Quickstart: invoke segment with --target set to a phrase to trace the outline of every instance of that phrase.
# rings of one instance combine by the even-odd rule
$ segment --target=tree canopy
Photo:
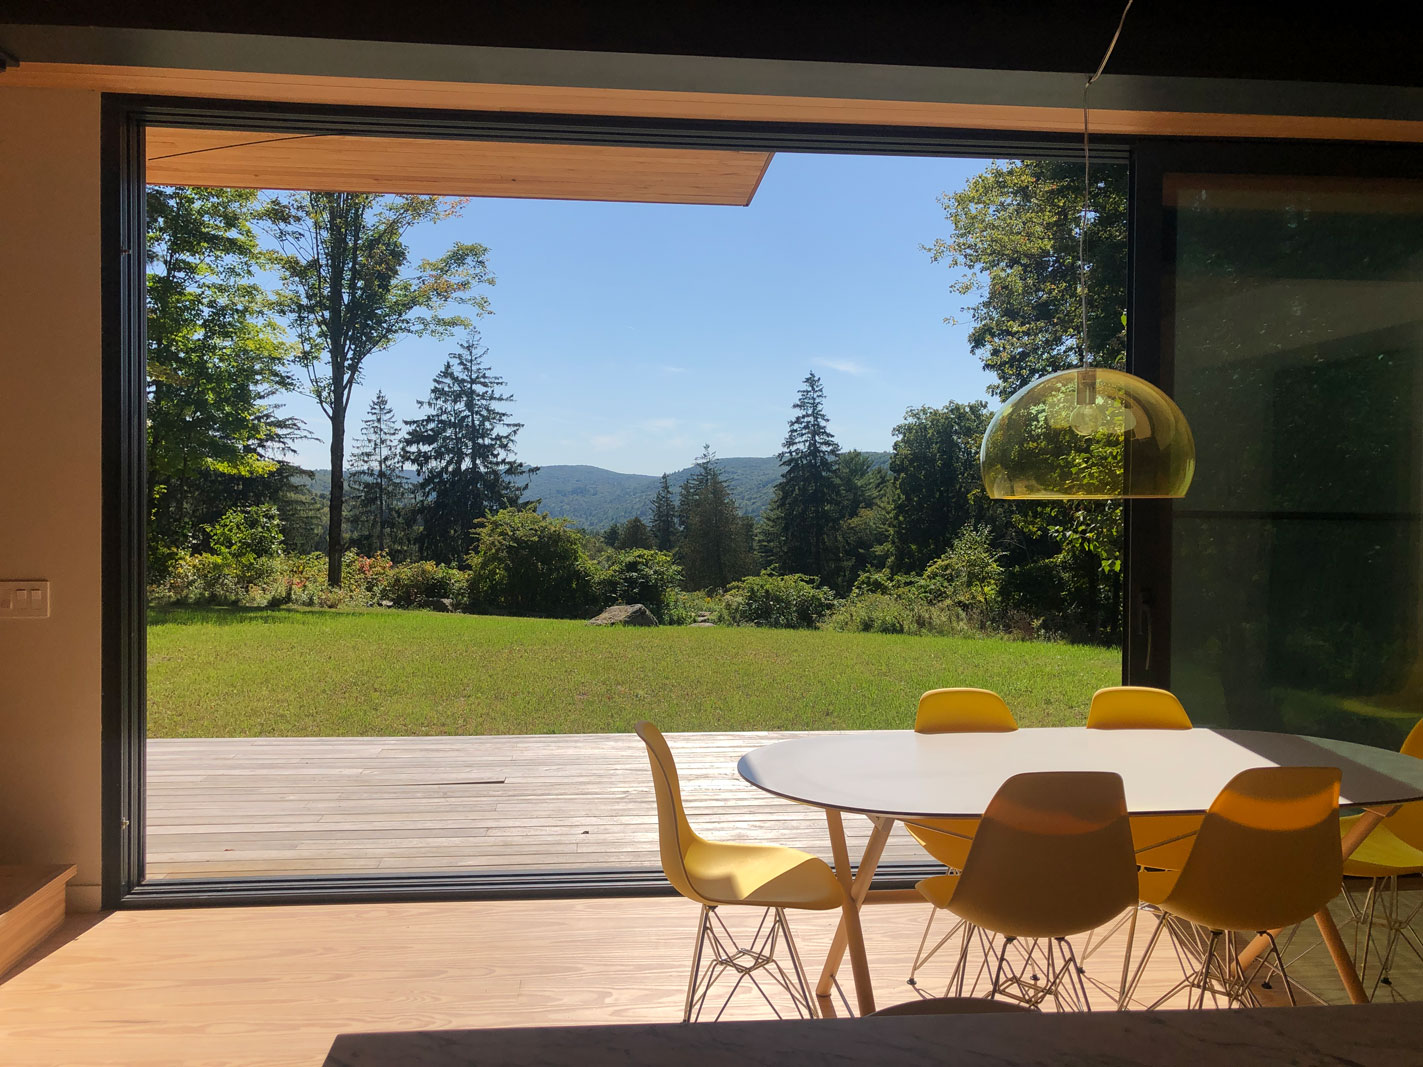
[[[302,429],[296,420],[282,416],[272,397],[292,384],[285,367],[292,351],[275,318],[273,302],[257,280],[263,256],[252,225],[258,210],[257,193],[245,190],[153,186],[147,192],[147,354],[148,482],[150,506],[150,548],[159,572],[164,554],[187,549],[236,502],[257,505],[272,502],[286,480],[280,461]]]

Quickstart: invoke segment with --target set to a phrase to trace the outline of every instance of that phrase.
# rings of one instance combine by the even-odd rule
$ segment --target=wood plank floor
[[[642,743],[631,734],[415,738],[157,739],[148,741],[147,877],[156,879],[407,871],[658,868],[656,814],[648,761]],[[707,838],[788,844],[830,859],[823,813],[766,794],[744,783],[735,771],[740,755],[762,745],[803,733],[670,734],[690,820]],[[921,861],[924,853],[897,827],[883,862]],[[867,820],[850,818],[846,824],[856,857],[870,831]]]
[[[482,902],[135,911],[75,918],[20,970],[0,985],[0,1061],[10,1067],[54,1067],[59,1064],[316,1066],[339,1032],[442,1028],[673,1021],[680,1017],[697,908],[681,898]],[[895,905],[866,908],[864,922],[877,998],[882,1006],[908,999],[913,993],[903,984],[925,917],[925,905]],[[791,920],[808,966],[817,969],[833,929],[833,913],[795,913]],[[1332,1001],[1342,997],[1325,953],[1316,950],[1295,965],[1295,973]],[[1088,974],[1111,984],[1119,976],[1125,938],[1119,935],[1088,961]],[[1156,954],[1139,992],[1143,999],[1169,987],[1180,974],[1170,952]],[[739,995],[727,1017],[767,1018],[771,1012],[754,995]],[[950,961],[942,957],[931,964],[924,984],[933,987],[947,975]],[[727,921],[740,931],[755,915],[728,908]],[[1423,990],[1417,966],[1409,970],[1409,990]]]

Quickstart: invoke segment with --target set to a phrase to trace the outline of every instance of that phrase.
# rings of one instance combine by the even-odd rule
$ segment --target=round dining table
[[[980,817],[1003,782],[1015,774],[1038,771],[1110,771],[1121,775],[1129,814],[1204,814],[1223,786],[1240,770],[1275,766],[1329,766],[1341,771],[1341,806],[1363,809],[1363,816],[1340,841],[1346,859],[1376,825],[1402,803],[1423,799],[1423,760],[1352,742],[1259,731],[1199,728],[1184,730],[1090,730],[1080,727],[1022,729],[1000,733],[918,733],[906,730],[819,734],[777,742],[745,754],[737,770],[748,783],[771,794],[825,810],[835,872],[846,894],[841,919],[816,990],[822,1014],[834,1014],[830,994],[848,948],[861,1015],[875,1010],[859,910],[865,903],[918,899],[904,891],[870,891],[875,871],[894,822]],[[1314,917],[1351,1000],[1360,1002],[1368,998],[1328,909]],[[853,879],[843,827],[843,812],[868,816],[874,828]],[[1241,954],[1242,965],[1256,957],[1267,941],[1261,936]]]

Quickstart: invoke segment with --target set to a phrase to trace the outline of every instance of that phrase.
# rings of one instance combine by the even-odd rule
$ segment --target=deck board
[[[633,868],[654,869],[659,866],[655,804],[645,749],[632,734],[357,738],[154,739],[147,746],[146,870],[151,879],[253,875]],[[735,763],[746,751],[778,740],[809,735],[801,732],[669,734],[678,763],[688,817],[708,838],[790,845],[830,859],[823,812],[762,793],[739,779]],[[900,827],[885,851],[884,863],[922,861],[924,853]],[[864,847],[870,824],[857,817],[846,822],[852,855]]]

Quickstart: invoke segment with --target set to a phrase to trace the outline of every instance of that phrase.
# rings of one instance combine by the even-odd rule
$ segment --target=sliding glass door
[[[1295,148],[1192,145],[1142,148],[1136,174],[1134,340],[1139,370],[1165,380],[1192,424],[1198,449],[1198,471],[1187,498],[1172,503],[1145,502],[1133,508],[1129,677],[1151,684],[1170,684],[1196,718],[1210,724],[1319,734],[1394,746],[1423,712],[1421,520],[1423,516],[1423,171],[1418,154],[1356,147]]]

